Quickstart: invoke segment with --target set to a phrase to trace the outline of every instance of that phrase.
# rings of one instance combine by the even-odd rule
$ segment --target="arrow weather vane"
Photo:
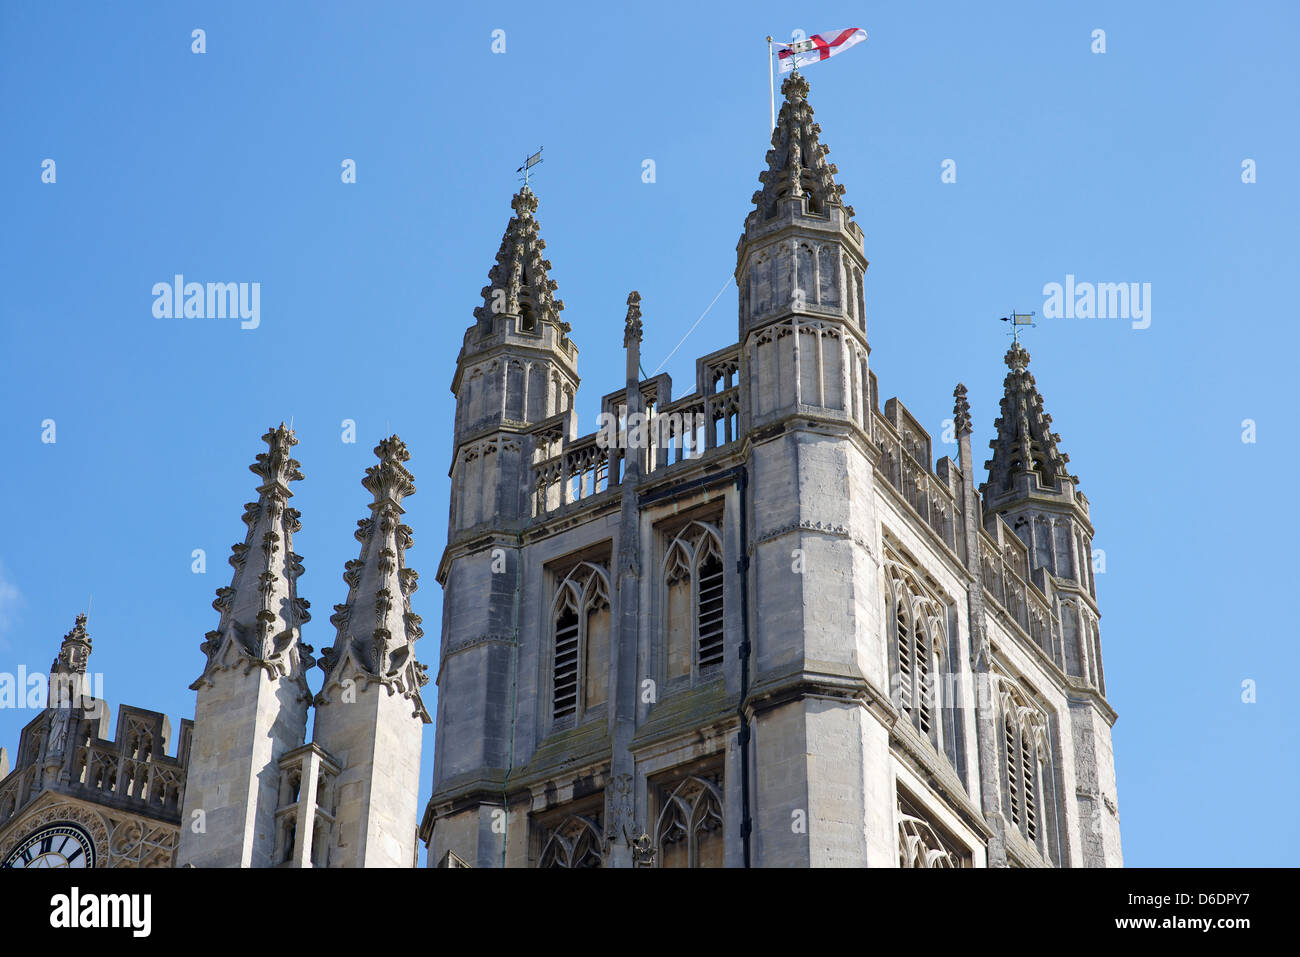
[[[1019,339],[1020,327],[1024,326],[1035,327],[1034,318],[1035,312],[1024,314],[1015,313],[1013,309],[1010,315],[1004,317],[1000,317],[1000,321],[1010,322],[1012,326],[1011,334],[1013,338],[1013,342],[1018,345]]]
[[[543,161],[541,155],[543,147],[539,147],[537,152],[526,157],[525,163],[515,171],[521,173],[523,182],[525,188],[529,188],[529,181],[530,171],[532,167],[539,164]]]

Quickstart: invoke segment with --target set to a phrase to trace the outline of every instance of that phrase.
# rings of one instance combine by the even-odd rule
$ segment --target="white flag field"
[[[822,61],[867,39],[867,32],[860,27],[814,34],[804,40],[776,44],[780,72],[784,73]]]

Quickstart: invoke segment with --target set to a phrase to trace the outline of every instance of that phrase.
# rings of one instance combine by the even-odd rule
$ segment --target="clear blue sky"
[[[630,288],[643,294],[646,369],[668,354],[734,269],[734,250],[768,144],[765,35],[864,26],[868,42],[808,71],[814,107],[867,241],[869,334],[883,398],[897,394],[937,438],[958,379],[970,387],[979,463],[996,414],[1008,342],[998,315],[1043,307],[1043,284],[1077,279],[1151,283],[1151,328],[1112,319],[1049,319],[1027,334],[1033,370],[1089,501],[1108,569],[1098,580],[1126,862],[1132,865],[1298,864],[1296,624],[1287,593],[1298,524],[1287,492],[1298,471],[1292,435],[1298,199],[1297,9],[1291,3],[1185,4],[732,4],[520,4],[467,12],[429,4],[6,4],[0,11],[1,353],[4,411],[0,419],[0,670],[44,669],[92,592],[93,660],[111,700],[189,716],[215,589],[229,583],[228,555],[256,481],[248,470],[267,426],[293,417],[306,480],[297,484],[309,643],[322,649],[368,497],[359,483],[376,441],[390,429],[408,441],[419,493],[408,502],[423,586],[413,600],[429,631],[420,649],[435,672],[441,595],[434,576],[446,533],[454,360],[503,232],[521,158],[542,144],[539,221],[581,357],[580,415],[593,430],[599,395],[620,386],[622,312]],[[151,286],[180,272],[194,280],[261,282],[261,327],[153,317]],[[666,367],[689,392],[694,357],[735,341],[734,285]],[[0,742],[13,749],[30,711],[0,711]],[[434,734],[426,733],[421,808],[428,795]],[[358,443],[340,442],[342,419],[358,422]],[[340,163],[355,159],[358,183],[340,183]],[[207,574],[191,573],[193,549],[207,550]],[[206,54],[191,53],[192,29],[206,29]],[[57,421],[57,443],[41,444],[43,419]],[[1241,703],[1244,679],[1257,681],[1257,704]],[[1257,183],[1240,181],[1245,158],[1257,161]],[[957,183],[940,182],[943,160],[956,161]],[[41,183],[43,159],[55,159],[57,182]],[[505,30],[506,53],[491,53],[492,30]],[[642,183],[642,160],[655,160],[657,182]],[[1106,53],[1090,52],[1096,28],[1106,30]],[[1241,442],[1246,418],[1257,423],[1257,443]]]

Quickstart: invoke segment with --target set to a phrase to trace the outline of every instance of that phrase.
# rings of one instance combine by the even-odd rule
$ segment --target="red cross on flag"
[[[850,28],[845,30],[831,31],[813,35],[804,40],[776,44],[780,72],[785,73],[797,68],[817,63],[845,50],[867,39],[867,32],[861,28]]]

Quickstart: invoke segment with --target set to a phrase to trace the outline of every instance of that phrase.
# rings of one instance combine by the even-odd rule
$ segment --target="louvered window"
[[[668,547],[662,567],[663,599],[663,652],[668,680],[698,675],[702,669],[718,667],[724,662],[726,647],[725,612],[725,571],[719,534],[714,526],[695,520],[678,534]]]
[[[1006,798],[1005,817],[1030,843],[1036,845],[1046,858],[1053,854],[1050,837],[1051,827],[1047,822],[1053,811],[1052,782],[1044,760],[1047,754],[1042,715],[1017,688],[1008,688],[1002,699],[1004,745],[1003,750]]]
[[[912,659],[912,643],[903,601],[898,601],[896,618],[896,643],[899,675],[898,690],[900,707],[909,713],[912,709],[913,674]]]
[[[932,713],[929,652],[923,639],[923,632],[918,629],[914,635],[914,643],[917,681],[917,699],[918,703],[917,716],[919,730],[928,737],[931,731]]]
[[[1034,758],[1031,742],[1028,735],[1021,735],[1021,769],[1023,785],[1023,794],[1025,817],[1025,828],[1026,836],[1032,841],[1036,840],[1038,823],[1037,816],[1035,778],[1036,774],[1036,762]]]
[[[569,600],[555,622],[554,717],[558,718],[573,715],[577,705],[579,635],[579,619],[576,609]]]
[[[1008,801],[1008,810],[1011,822],[1018,825],[1021,821],[1020,804],[1020,787],[1021,773],[1018,760],[1019,753],[1016,742],[1017,730],[1010,717],[1007,717],[1004,722],[1006,761],[1007,765]]]
[[[697,608],[698,654],[700,668],[722,663],[724,654],[724,586],[723,565],[712,537],[707,535],[707,555],[698,567],[698,589]]]
[[[893,630],[890,652],[893,675],[892,686],[895,703],[921,735],[929,740],[937,750],[943,752],[946,738],[942,720],[942,620],[941,608],[900,565],[892,564],[888,579],[892,616],[886,619],[891,622]]]
[[[581,562],[560,582],[553,605],[552,714],[554,719],[579,720],[587,710],[607,701],[608,673],[611,621],[607,582],[603,569],[589,562]]]

